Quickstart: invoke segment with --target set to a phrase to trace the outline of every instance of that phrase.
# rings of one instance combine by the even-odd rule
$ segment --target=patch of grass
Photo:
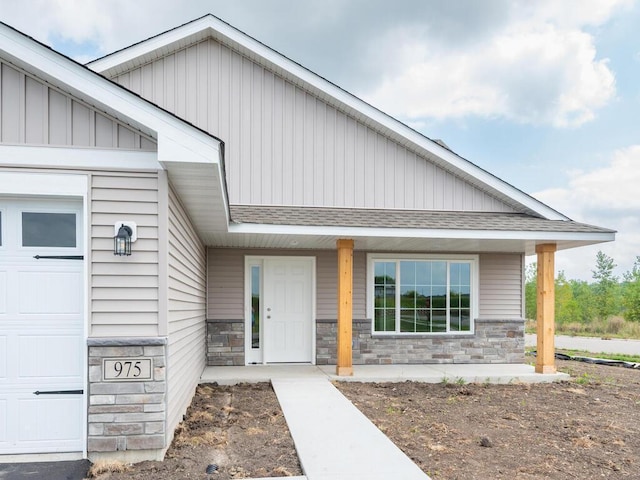
[[[197,447],[202,445],[207,446],[215,446],[225,444],[227,443],[226,434],[218,435],[211,431],[207,431],[201,434],[197,435],[193,433],[188,433],[187,431],[183,431],[175,438],[174,442],[176,446],[184,446]]]
[[[583,373],[583,374],[576,378],[575,378],[574,382],[580,385],[584,385],[588,384],[592,382],[592,377],[587,373]]]
[[[102,475],[112,473],[125,473],[129,469],[128,465],[122,462],[113,460],[99,460],[91,466],[88,472],[88,478],[96,478]]]
[[[611,353],[593,353],[581,350],[562,349],[556,351],[562,353],[572,356],[581,356],[593,358],[616,360],[636,363],[640,363],[640,355],[617,354]]]
[[[556,353],[561,353],[572,356],[580,356],[594,358],[615,360],[636,363],[640,363],[640,355],[619,354],[602,352],[598,353],[589,352],[584,350],[566,349],[556,349]],[[530,346],[525,348],[525,355],[536,351],[536,346]]]
[[[385,410],[387,414],[392,415],[402,413],[400,409],[397,405],[390,405]]]
[[[190,415],[188,419],[191,422],[196,422],[200,421],[211,422],[215,419],[212,413],[205,411],[196,411]]]
[[[562,335],[613,338],[626,339],[640,339],[640,322],[627,321],[622,317],[618,316],[614,316],[606,319],[593,319],[587,322],[583,322],[575,321],[563,323],[558,322],[555,326],[557,335]],[[536,321],[528,319],[525,323],[525,333],[536,334]]]
[[[556,334],[560,334],[580,336],[592,336],[610,338],[633,339],[640,339],[640,322],[625,321],[622,317],[615,316],[605,319],[594,319],[589,322],[584,323],[580,322],[572,322],[564,324],[556,324]]]

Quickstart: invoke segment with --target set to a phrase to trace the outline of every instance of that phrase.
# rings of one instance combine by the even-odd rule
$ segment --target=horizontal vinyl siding
[[[154,336],[158,334],[158,182],[156,174],[128,174],[94,173],[91,177],[91,208],[90,212],[91,236],[91,336]],[[128,257],[113,256],[114,223],[124,220],[136,222],[138,239],[132,246],[132,255]]]
[[[518,254],[481,254],[480,259],[480,317],[501,319],[522,318],[523,290],[522,256]]]
[[[208,309],[207,317],[212,320],[243,320],[244,304],[244,256],[312,256],[316,258],[316,319],[337,319],[337,252],[326,250],[316,251],[266,250],[209,249],[207,257],[208,261]],[[354,252],[354,305],[353,314],[355,319],[363,319],[366,315],[365,301],[366,263],[366,255],[362,252]]]
[[[101,113],[72,97],[5,63],[0,62],[0,143],[13,144],[47,145],[151,150],[156,151],[156,145],[153,140]]]
[[[272,72],[213,40],[206,40],[116,77],[117,82],[223,140],[225,145],[230,204],[256,204],[482,211],[509,212],[513,210],[493,197],[444,170]]]
[[[206,315],[206,251],[184,209],[174,191],[169,189],[168,270],[168,394],[167,433],[173,432],[191,401],[194,391],[205,365]]]
[[[316,256],[316,310],[318,319],[337,319],[337,252],[328,250],[314,251],[269,250],[268,253],[263,250],[218,249],[208,249],[208,297],[207,318],[214,320],[243,320],[244,302],[244,256],[279,255]],[[522,289],[522,256],[518,254],[481,254],[479,265],[479,306],[481,318],[521,318],[523,296]],[[354,256],[353,315],[355,320],[366,318],[366,252],[355,251]]]

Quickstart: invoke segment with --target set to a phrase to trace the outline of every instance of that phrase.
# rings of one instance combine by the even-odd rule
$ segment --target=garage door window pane
[[[72,213],[56,213],[22,212],[22,246],[27,247],[76,247],[76,215]]]

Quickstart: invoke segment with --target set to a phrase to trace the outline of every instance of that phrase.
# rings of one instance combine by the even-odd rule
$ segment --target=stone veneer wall
[[[166,338],[104,338],[88,340],[89,356],[88,437],[87,448],[90,460],[94,461],[101,458],[120,459],[124,461],[161,460],[167,447],[166,442]],[[102,367],[104,359],[134,359],[140,357],[150,357],[152,361],[152,380],[140,381],[104,381]]]
[[[353,320],[353,364],[411,364],[436,363],[524,363],[524,320],[476,319],[475,324],[475,333],[471,335],[459,335],[437,336],[429,335],[407,336],[372,336],[371,331],[371,320]],[[318,365],[337,364],[336,354],[337,320],[318,320],[316,324],[316,335],[317,342],[316,361]]]
[[[475,324],[475,333],[470,335],[458,335],[438,336],[428,335],[406,336],[395,335],[387,336],[372,336],[371,331],[371,320],[353,320],[353,364],[411,364],[436,363],[524,363],[524,321],[517,319],[476,319]],[[223,366],[244,365],[244,324],[243,320],[215,321],[208,320],[207,325],[207,364],[211,366]],[[337,320],[316,320],[316,364],[321,365],[335,365],[337,361]]]
[[[244,320],[207,320],[207,365],[212,366],[240,366],[245,365],[244,350]]]

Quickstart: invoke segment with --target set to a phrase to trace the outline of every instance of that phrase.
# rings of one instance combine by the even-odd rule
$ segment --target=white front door
[[[32,200],[0,198],[0,454],[78,452],[83,450],[84,424],[84,349],[83,287],[82,202],[47,199]]]
[[[313,285],[314,265],[314,258],[290,257],[264,258],[263,283],[264,300],[262,306],[264,346],[263,353],[265,363],[313,363],[313,330],[314,320],[313,301],[314,289]]]

